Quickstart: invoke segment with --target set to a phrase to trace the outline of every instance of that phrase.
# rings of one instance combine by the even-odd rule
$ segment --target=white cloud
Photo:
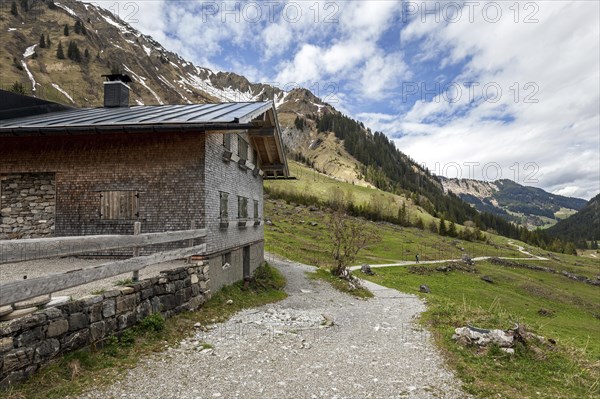
[[[389,92],[397,87],[401,79],[410,76],[407,66],[403,60],[402,54],[391,54],[374,56],[366,60],[360,81],[361,87],[361,92],[363,96],[369,99],[380,99],[386,96]]]
[[[599,141],[600,121],[598,116],[600,75],[598,11],[598,3],[539,2],[538,23],[532,24],[514,23],[507,4],[502,5],[506,18],[496,23],[488,23],[479,15],[472,24],[466,19],[454,24],[435,24],[413,21],[403,32],[403,40],[407,43],[418,38],[426,38],[426,50],[436,55],[431,57],[426,54],[421,57],[439,60],[441,66],[467,61],[464,71],[454,79],[458,84],[473,80],[479,83],[476,93],[479,98],[469,108],[463,100],[453,104],[447,102],[419,101],[404,115],[399,115],[392,121],[371,116],[376,124],[392,132],[401,132],[405,135],[396,141],[399,148],[432,168],[439,162],[439,172],[449,163],[480,162],[480,170],[486,163],[496,162],[502,166],[503,177],[516,178],[522,183],[539,186],[558,192],[562,188],[572,195],[588,198],[599,192]],[[480,88],[489,83],[502,88],[502,95],[496,103],[483,101]],[[528,95],[538,103],[524,102]],[[475,177],[486,177],[481,169]],[[448,54],[440,61],[439,54]],[[535,164],[540,169],[534,174]]]

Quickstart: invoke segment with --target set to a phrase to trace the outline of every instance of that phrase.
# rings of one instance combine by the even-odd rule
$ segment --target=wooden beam
[[[150,265],[183,258],[190,256],[206,253],[206,243],[197,246],[157,253],[147,256],[137,257],[125,260],[110,262],[95,267],[59,274],[55,274],[41,277],[0,284],[0,306],[6,305],[43,295],[50,294],[70,288],[122,274],[140,270]]]
[[[275,126],[276,124],[272,109],[269,109],[266,113],[266,115],[268,119],[272,126]]]
[[[0,264],[55,257],[74,255],[91,252],[99,252],[109,250],[132,247],[139,247],[205,237],[207,229],[196,229],[194,230],[171,231],[156,233],[149,233],[137,235],[102,235],[67,237],[14,240],[0,240]]]
[[[280,164],[274,164],[270,165],[263,165],[262,169],[265,171],[270,172],[279,171],[283,171],[284,169],[284,165]]]
[[[267,140],[263,138],[262,140],[262,144],[265,150],[265,152],[267,156],[268,163],[272,163],[273,162],[273,158],[272,154],[270,150],[270,146],[268,145]]]
[[[275,132],[275,128],[272,127],[270,128],[252,129],[248,131],[249,136],[252,137],[274,137],[276,133]]]

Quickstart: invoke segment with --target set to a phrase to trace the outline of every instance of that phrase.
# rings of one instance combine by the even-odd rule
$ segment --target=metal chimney
[[[127,75],[121,74],[108,74],[101,76],[106,78],[104,85],[104,107],[108,108],[121,107],[129,107],[129,86],[126,84],[132,82],[131,78]]]

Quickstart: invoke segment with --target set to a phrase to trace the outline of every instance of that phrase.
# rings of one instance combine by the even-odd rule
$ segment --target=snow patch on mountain
[[[71,96],[57,84],[53,83],[52,82],[52,87],[53,87],[60,92],[66,97],[74,104],[75,102]]]
[[[125,65],[123,65],[124,69],[128,72],[132,74],[134,78],[152,94],[160,105],[164,105],[164,103],[156,93],[156,92],[149,87],[145,81],[147,79],[138,75],[133,71]]]
[[[30,57],[31,56],[35,53],[35,49],[37,45],[38,44],[35,44],[27,48],[23,54],[23,57],[26,58]]]
[[[55,3],[55,5],[66,11],[71,15],[77,18],[78,18],[77,12],[76,14],[71,8],[70,8],[66,6],[59,3]],[[86,8],[87,10],[87,5]]]
[[[37,84],[33,75],[30,71],[25,61],[23,59],[22,64],[22,65],[28,76],[32,84],[32,91],[35,97],[36,87]]]

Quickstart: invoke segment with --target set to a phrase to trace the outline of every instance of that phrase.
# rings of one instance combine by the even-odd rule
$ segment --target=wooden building
[[[128,86],[119,77],[111,76],[105,84],[105,108],[75,109],[2,91],[0,97],[0,239],[107,234],[132,234],[134,221],[141,222],[142,232],[157,232],[195,228],[207,228],[207,252],[201,255],[210,261],[211,289],[234,282],[251,273],[263,260],[263,178],[285,177],[289,174],[273,102],[259,102],[128,107]]]

